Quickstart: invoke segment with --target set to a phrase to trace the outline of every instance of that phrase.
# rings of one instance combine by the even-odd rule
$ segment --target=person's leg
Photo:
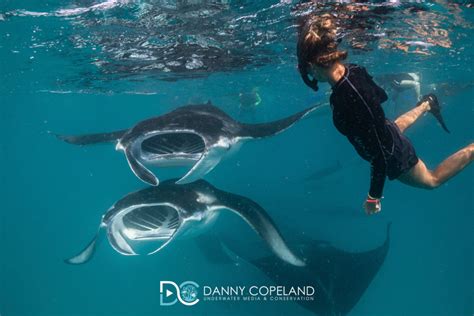
[[[398,117],[395,121],[395,123],[398,127],[402,133],[409,127],[421,116],[425,113],[430,110],[430,106],[428,102],[426,101],[404,114]]]
[[[398,180],[406,184],[416,187],[428,189],[434,189],[446,182],[456,175],[471,163],[474,159],[474,143],[473,143],[455,153],[446,159],[433,171],[429,170],[421,159],[420,159],[416,165],[407,172],[399,177]]]

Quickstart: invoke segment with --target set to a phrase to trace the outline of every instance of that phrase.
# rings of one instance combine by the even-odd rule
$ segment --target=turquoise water
[[[159,115],[186,104],[210,101],[235,118],[254,123],[281,118],[312,105],[329,101],[330,86],[322,84],[317,95],[304,86],[295,68],[295,3],[230,1],[229,5],[180,9],[168,1],[122,3],[113,8],[76,14],[53,14],[61,9],[84,8],[98,3],[93,1],[18,1],[3,1],[0,5],[0,100],[2,209],[0,213],[0,315],[236,315],[311,315],[308,311],[290,302],[238,302],[200,303],[194,306],[160,306],[160,280],[193,281],[204,285],[272,284],[259,270],[245,262],[228,265],[211,264],[190,238],[177,241],[153,256],[125,257],[117,253],[104,241],[91,262],[81,266],[67,265],[62,261],[82,248],[97,229],[101,215],[116,201],[128,193],[147,187],[134,176],[122,154],[115,151],[112,145],[77,147],[58,141],[51,133],[82,134],[126,128],[143,119]],[[284,235],[296,240],[303,236],[326,241],[349,252],[371,249],[384,242],[386,223],[392,222],[391,246],[384,264],[350,315],[473,315],[473,166],[436,191],[424,191],[387,181],[382,213],[367,217],[361,206],[368,189],[369,168],[333,126],[329,110],[322,110],[275,137],[246,143],[238,153],[220,163],[205,179],[220,189],[251,198],[267,210]],[[465,5],[425,4],[428,14],[408,14],[405,7],[396,8],[390,20],[369,17],[375,27],[346,35],[342,42],[350,51],[349,61],[363,65],[373,74],[416,71],[422,75],[422,92],[428,92],[431,84],[449,83],[451,91],[439,95],[450,134],[446,134],[430,116],[423,117],[407,132],[419,155],[431,167],[473,139],[473,88],[461,86],[472,81],[472,44],[474,12]],[[256,256],[267,250],[258,238],[236,215],[223,213],[209,230],[225,234],[252,246],[247,251]],[[448,30],[449,45],[410,47],[409,52],[384,47],[383,38],[403,42],[447,39],[425,34],[436,29]],[[417,103],[410,90],[383,106],[391,119]],[[239,94],[257,88],[262,101],[251,113],[241,113]],[[343,168],[313,181],[304,181],[309,175],[334,165],[339,160]],[[157,169],[162,180],[182,175],[186,168]],[[351,38],[368,41],[363,35],[376,34],[364,50],[349,47]],[[188,67],[165,65],[183,55],[191,62]],[[171,50],[176,40],[189,48]],[[213,53],[222,63],[204,55]]]

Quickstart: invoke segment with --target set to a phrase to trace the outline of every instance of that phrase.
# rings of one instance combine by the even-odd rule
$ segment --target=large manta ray
[[[283,119],[272,122],[259,124],[245,124],[236,121],[209,102],[208,104],[183,106],[166,114],[139,122],[129,129],[106,133],[75,136],[57,136],[68,143],[79,145],[86,145],[107,142],[117,142],[116,149],[124,152],[130,167],[137,177],[147,183],[155,186],[159,184],[158,179],[144,164],[154,164],[159,166],[182,165],[192,165],[192,169],[176,183],[181,184],[189,183],[199,179],[212,170],[226,154],[246,140],[271,136],[283,131],[317,108],[317,105]]]
[[[383,264],[389,249],[390,239],[390,224],[388,224],[385,242],[380,246],[372,250],[358,253],[349,252],[333,247],[329,242],[310,240],[300,243],[290,245],[300,257],[305,257],[305,266],[297,266],[291,265],[273,256],[269,256],[257,259],[248,259],[248,255],[240,244],[223,236],[211,238],[207,235],[203,235],[196,239],[205,256],[213,263],[232,263],[241,258],[255,266],[278,285],[287,286],[306,286],[311,285],[315,287],[315,296],[313,301],[300,300],[296,302],[316,315],[327,316],[338,316],[347,315],[358,302]]]
[[[212,220],[219,211],[226,209],[235,213],[251,226],[254,230],[266,243],[275,255],[291,265],[304,266],[304,262],[292,253],[270,217],[262,207],[248,198],[219,190],[204,180],[199,180],[193,183],[184,185],[176,185],[173,180],[163,182],[160,186],[147,188],[127,195],[115,203],[103,216],[96,237],[77,255],[65,261],[70,264],[81,264],[90,260],[95,251],[97,243],[106,234],[111,245],[116,251],[124,255],[137,255],[142,253],[153,254],[162,249],[178,236],[192,232],[197,233],[210,224]]]

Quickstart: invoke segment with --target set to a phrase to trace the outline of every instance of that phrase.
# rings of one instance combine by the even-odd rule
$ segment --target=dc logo
[[[199,301],[198,297],[197,299],[199,285],[192,281],[186,281],[182,283],[178,286],[175,282],[171,281],[160,281],[160,305],[164,306],[168,306],[176,304],[178,300],[182,304],[188,306],[196,305]]]

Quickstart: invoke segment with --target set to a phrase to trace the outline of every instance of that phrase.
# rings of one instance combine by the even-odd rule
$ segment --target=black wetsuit
[[[371,163],[371,183],[369,193],[372,197],[378,198],[382,196],[386,175],[391,180],[395,179],[415,165],[418,161],[415,151],[409,140],[403,135],[394,123],[386,119],[381,104],[387,100],[387,96],[384,90],[375,84],[371,77],[363,67],[349,63],[346,67],[344,76],[333,86],[330,101],[333,112],[333,121],[338,131],[345,135],[362,158]]]

